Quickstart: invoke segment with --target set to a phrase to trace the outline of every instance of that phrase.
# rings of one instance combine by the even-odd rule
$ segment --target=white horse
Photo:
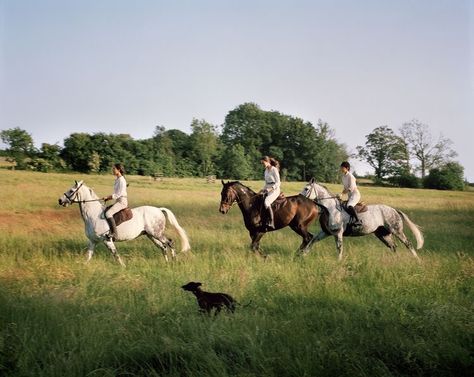
[[[343,246],[343,236],[361,236],[373,233],[388,247],[395,252],[396,246],[391,234],[396,236],[411,252],[418,260],[419,258],[413,246],[403,232],[403,221],[405,221],[417,240],[417,249],[421,249],[424,243],[424,239],[419,227],[410,220],[406,214],[387,205],[368,205],[366,212],[358,213],[358,217],[362,221],[362,225],[353,227],[350,223],[350,216],[342,207],[339,197],[332,194],[323,186],[316,183],[313,178],[302,190],[301,194],[315,201],[323,210],[320,216],[320,224],[323,230],[313,238],[302,252],[304,254],[308,253],[313,242],[317,242],[331,235],[335,237],[339,260],[342,260]]]
[[[164,235],[166,221],[165,212],[169,221],[174,227],[180,236],[183,253],[191,249],[188,238],[185,231],[179,224],[173,213],[168,208],[160,208],[149,206],[140,206],[142,207],[132,208],[133,218],[122,223],[117,228],[117,241],[126,241],[134,239],[141,235],[146,234],[151,241],[161,249],[166,261],[168,261],[167,249],[170,248],[173,260],[176,254],[172,246],[172,241]],[[58,199],[59,204],[66,207],[70,204],[78,203],[80,208],[81,214],[85,224],[85,231],[89,241],[87,256],[87,261],[91,260],[96,245],[100,242],[104,242],[107,247],[122,266],[125,266],[117,251],[113,241],[108,238],[109,226],[104,216],[104,211],[105,207],[101,204],[99,198],[92,189],[86,186],[83,181],[76,182],[66,193]]]

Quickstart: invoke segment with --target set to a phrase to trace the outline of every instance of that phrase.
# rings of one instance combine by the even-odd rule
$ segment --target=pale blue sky
[[[316,123],[320,117],[336,131],[335,137],[352,151],[365,142],[365,136],[377,126],[386,125],[396,129],[414,117],[429,125],[434,135],[441,133],[451,139],[470,180],[474,182],[473,79],[473,0],[368,1],[205,1],[124,1],[112,0],[50,1],[0,0],[0,129],[19,127],[31,133],[36,144],[61,142],[73,132],[97,132],[128,133],[136,139],[151,138],[156,125],[189,131],[193,116],[220,125],[228,111],[245,102],[257,102],[264,110],[276,110]],[[357,170],[362,173],[368,170],[365,165],[355,162]]]

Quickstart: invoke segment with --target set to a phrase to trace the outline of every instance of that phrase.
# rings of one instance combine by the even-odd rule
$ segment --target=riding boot
[[[359,219],[355,209],[353,206],[348,206],[347,208],[347,212],[348,212],[351,218],[351,224],[355,226],[359,226],[363,224],[362,223],[360,219]]]
[[[272,230],[275,229],[274,222],[274,214],[271,206],[270,205],[267,209],[266,207],[266,227],[268,230]]]
[[[113,217],[106,217],[106,219],[109,225],[110,229],[109,237],[113,240],[117,239],[117,229],[115,221]]]

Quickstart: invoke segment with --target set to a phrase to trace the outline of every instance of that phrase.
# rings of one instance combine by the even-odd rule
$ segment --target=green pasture
[[[129,199],[132,206],[147,204],[170,208],[190,237],[192,252],[167,264],[158,249],[146,237],[116,245],[127,266],[124,270],[117,264],[104,246],[98,247],[91,263],[85,264],[86,237],[78,206],[60,207],[56,201],[77,180],[82,179],[101,196],[112,192],[113,175],[47,174],[0,169],[0,376],[296,376],[466,376],[472,374],[474,355],[474,262],[474,193],[368,187],[360,188],[367,203],[386,203],[402,210],[424,230],[425,246],[419,253],[421,261],[417,262],[401,243],[395,255],[373,236],[345,240],[345,259],[338,263],[334,240],[329,238],[314,246],[312,252],[304,258],[294,258],[301,238],[289,229],[267,234],[260,244],[271,257],[265,262],[249,252],[250,240],[237,205],[225,216],[218,212],[221,182],[208,183],[203,179],[165,178],[158,182],[146,177],[129,176]],[[198,314],[195,297],[179,288],[188,281],[200,281],[206,290],[227,292],[243,304],[234,315],[224,314],[212,319]],[[283,190],[288,195],[298,194],[305,183],[283,183]],[[166,233],[179,244],[177,234],[169,227]],[[259,189],[263,182],[246,182],[251,188]],[[340,190],[339,185],[327,185],[336,192]],[[319,225],[313,224],[312,233],[319,231]]]

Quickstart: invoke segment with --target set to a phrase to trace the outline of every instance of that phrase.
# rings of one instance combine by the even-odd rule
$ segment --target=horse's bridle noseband
[[[82,203],[99,201],[102,199],[98,198],[100,199],[84,200],[76,200],[78,191],[82,187],[83,183],[83,182],[69,195],[66,193],[64,193],[64,195],[68,200],[71,204],[76,203]]]
[[[69,201],[71,203],[77,203],[80,202],[75,200],[75,199],[80,188],[82,187],[83,183],[81,183],[69,196],[65,191],[64,195]]]
[[[313,199],[312,199],[317,205],[325,208],[325,206],[320,203],[321,200],[332,199],[336,199],[336,203],[336,206],[340,205],[340,201],[338,200],[339,198],[337,195],[328,197],[318,198],[318,193],[315,187],[314,188],[314,184],[310,184],[309,186],[311,187],[306,196],[308,199],[310,195],[313,190],[315,194],[315,198]]]

